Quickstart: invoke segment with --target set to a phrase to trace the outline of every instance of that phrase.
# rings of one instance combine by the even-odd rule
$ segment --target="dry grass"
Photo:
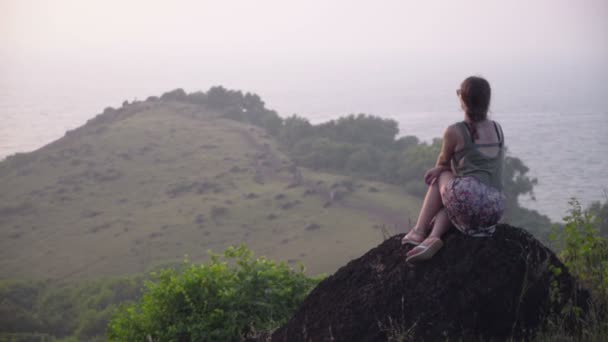
[[[125,118],[87,126],[33,153],[13,158],[0,164],[0,278],[20,277],[81,279],[142,272],[158,265],[181,261],[186,254],[193,262],[207,259],[207,250],[223,250],[227,245],[245,243],[257,254],[294,263],[303,262],[311,274],[334,271],[350,259],[360,255],[381,241],[383,235],[372,226],[393,225],[395,218],[403,217],[404,225],[414,215],[420,203],[397,188],[384,184],[356,181],[360,186],[341,200],[325,207],[327,200],[324,194],[305,195],[305,186],[289,187],[291,176],[286,167],[267,176],[258,174],[260,146],[264,146],[281,161],[289,161],[261,129],[217,117],[194,106],[144,103],[127,106]],[[304,178],[329,183],[342,181],[345,177],[303,170]],[[319,229],[305,230],[310,223],[319,224]],[[370,206],[374,212],[360,210],[360,206]],[[371,186],[382,190],[373,193],[366,190]],[[284,194],[285,198],[276,200],[276,194]],[[270,214],[276,215],[276,219],[268,220]]]

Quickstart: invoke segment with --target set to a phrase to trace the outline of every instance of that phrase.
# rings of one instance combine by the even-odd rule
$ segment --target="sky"
[[[332,73],[337,78],[349,73],[354,80],[365,75],[351,75],[355,72],[385,74],[390,84],[391,69],[444,72],[490,68],[502,70],[515,66],[522,68],[559,67],[575,68],[581,65],[600,65],[608,59],[608,0],[563,0],[509,1],[477,0],[455,1],[278,1],[164,1],[0,0],[0,60],[13,70],[46,70],[61,74],[69,71],[124,72],[130,70],[171,70],[175,72],[198,72],[247,83],[266,82],[268,72],[283,74],[287,82],[294,78],[313,80],[315,74]]]
[[[281,0],[235,1],[73,0],[0,0],[0,87],[25,90],[71,87],[122,88],[126,94],[146,91],[156,93],[178,87],[191,91],[200,90],[219,84],[232,88],[256,91],[266,94],[279,104],[287,98],[309,95],[321,98],[328,93],[354,103],[346,94],[382,93],[395,89],[416,88],[416,94],[431,93],[449,83],[450,90],[469,74],[480,74],[513,89],[539,81],[554,86],[598,89],[608,78],[608,0],[535,0],[392,1],[324,0],[293,1]]]
[[[492,111],[498,115],[540,113],[558,121],[567,115],[606,112],[608,105],[608,0],[402,0],[398,1],[320,0],[217,0],[213,1],[101,0],[0,0],[0,156],[33,149],[58,138],[67,130],[77,127],[108,106],[120,106],[123,100],[141,99],[180,87],[190,92],[219,85],[260,94],[267,104],[284,116],[296,113],[318,122],[350,113],[365,113],[388,117],[404,117],[408,114],[436,117],[436,113],[460,112],[454,91],[465,77],[474,74],[488,78],[493,87]]]

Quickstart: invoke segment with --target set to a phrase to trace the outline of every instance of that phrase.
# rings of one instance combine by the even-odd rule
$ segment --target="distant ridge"
[[[109,108],[79,128],[66,132],[65,136],[34,152],[12,155],[0,164],[0,279],[19,277],[73,280],[144,272],[160,265],[180,263],[186,254],[193,261],[206,260],[208,249],[221,250],[230,244],[245,243],[258,254],[296,264],[303,261],[311,273],[332,272],[341,264],[370,247],[382,237],[381,227],[397,232],[417,210],[418,201],[395,186],[376,182],[353,180],[349,177],[318,172],[295,166],[267,132],[275,113],[267,109],[257,95],[231,91],[218,87],[203,93],[187,94],[180,89],[141,102],[125,103],[119,109]],[[230,118],[244,113],[250,116],[242,122]],[[336,195],[333,205],[327,206],[332,190]]]

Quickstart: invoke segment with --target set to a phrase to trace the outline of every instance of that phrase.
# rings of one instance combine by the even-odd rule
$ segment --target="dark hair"
[[[466,114],[472,122],[471,132],[474,139],[478,138],[477,130],[475,123],[482,121],[486,119],[490,103],[491,95],[491,89],[488,81],[483,78],[475,76],[472,76],[465,79],[460,86],[460,95],[466,107]]]

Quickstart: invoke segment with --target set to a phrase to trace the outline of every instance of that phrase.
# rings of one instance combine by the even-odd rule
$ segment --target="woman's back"
[[[458,176],[473,176],[480,180],[484,184],[494,187],[498,190],[502,190],[502,177],[504,153],[504,138],[500,125],[494,121],[488,120],[476,123],[474,127],[469,123],[464,121],[455,124],[457,133],[459,132],[452,165],[454,170]]]

